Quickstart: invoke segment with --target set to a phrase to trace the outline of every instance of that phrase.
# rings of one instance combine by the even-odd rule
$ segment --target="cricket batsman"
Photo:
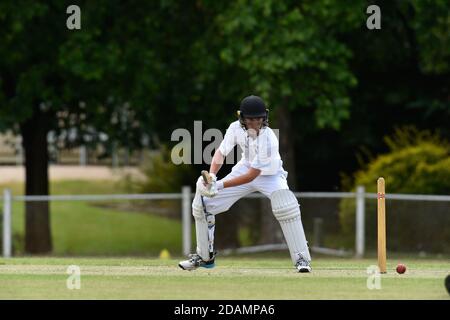
[[[231,123],[222,142],[213,157],[209,172],[204,171],[197,181],[196,186],[196,193],[192,203],[192,213],[195,219],[197,248],[195,254],[190,254],[188,260],[181,261],[179,265],[182,269],[191,271],[200,267],[211,268],[215,266],[214,236],[215,226],[215,215],[226,211],[239,199],[258,190],[270,199],[273,213],[280,224],[289,249],[293,264],[299,272],[311,272],[311,259],[301,219],[299,205],[295,196],[289,189],[287,182],[287,172],[283,169],[279,149],[278,139],[273,131],[268,125],[268,110],[264,102],[260,97],[252,95],[242,99],[238,113],[239,120]],[[226,157],[238,143],[243,151],[242,158],[232,169],[231,173],[219,181],[217,175]]]

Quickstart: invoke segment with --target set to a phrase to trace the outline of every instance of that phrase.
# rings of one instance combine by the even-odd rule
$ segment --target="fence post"
[[[313,242],[315,247],[322,247],[323,243],[322,238],[323,240],[323,232],[322,228],[323,222],[323,218],[314,218],[313,221],[313,238],[314,242]]]
[[[11,210],[12,206],[11,207],[12,198],[10,189],[5,189],[3,195],[3,258],[10,258],[12,251],[12,214]]]
[[[188,255],[191,251],[191,186],[183,186],[182,189],[182,244],[183,254]]]
[[[357,186],[356,197],[356,242],[356,257],[361,259],[364,255],[365,247],[365,190],[364,186]]]

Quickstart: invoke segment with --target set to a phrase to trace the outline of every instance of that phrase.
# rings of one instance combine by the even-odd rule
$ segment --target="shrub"
[[[364,186],[367,192],[376,193],[376,180],[382,176],[386,180],[386,193],[425,194],[450,194],[450,148],[448,142],[427,131],[418,131],[414,128],[408,127],[401,129],[397,129],[392,137],[388,137],[384,139],[391,152],[379,156],[369,161],[367,165],[355,173],[352,178],[345,178],[343,185],[347,184],[347,189],[354,191],[358,185]],[[392,250],[406,251],[425,250],[439,252],[449,252],[450,230],[441,227],[450,224],[450,217],[448,210],[448,203],[431,203],[419,208],[418,202],[387,200],[387,232],[388,248]],[[345,199],[340,202],[340,222],[346,240],[346,245],[352,245],[355,229],[355,204],[353,199]],[[376,201],[368,200],[366,204],[366,244],[368,248],[376,248]]]
[[[157,151],[153,151],[147,155],[140,170],[144,179],[139,179],[135,178],[130,175],[126,176],[123,182],[125,185],[125,189],[131,192],[148,193],[168,193],[173,192],[177,193],[181,192],[181,187],[185,185],[193,186],[198,178],[195,173],[192,167],[184,164],[180,165],[176,165],[172,162],[170,157],[171,155],[169,150],[163,146]]]
[[[126,176],[121,183],[128,192],[135,193],[180,193],[182,186],[189,185],[193,187],[198,177],[195,172],[192,166],[183,164],[181,165],[175,165],[171,160],[171,152],[165,147],[161,147],[159,150],[149,153],[144,161],[140,169],[142,178],[138,178],[131,175]],[[180,201],[170,200],[159,200],[143,201],[131,201],[125,204],[124,209],[142,212],[150,211],[165,217],[180,219]]]

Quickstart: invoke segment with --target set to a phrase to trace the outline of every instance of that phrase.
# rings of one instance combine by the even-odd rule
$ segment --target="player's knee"
[[[287,189],[283,189],[274,192],[271,194],[270,199],[274,216],[280,221],[286,220],[293,219],[300,217],[300,210],[298,201],[293,192]]]
[[[201,198],[198,194],[194,197],[192,204],[192,215],[193,215],[195,219],[204,219],[205,217],[203,205]]]
[[[192,213],[193,217],[197,220],[205,220],[205,214],[203,208],[199,207],[193,207],[192,209]]]

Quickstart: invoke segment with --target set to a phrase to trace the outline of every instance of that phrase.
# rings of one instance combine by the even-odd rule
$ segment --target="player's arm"
[[[245,174],[234,178],[223,182],[223,186],[224,188],[237,186],[240,185],[248,183],[252,181],[261,174],[261,170],[253,168],[250,168]]]
[[[225,158],[218,148],[213,157],[210,167],[209,173],[212,173],[216,175],[220,169],[224,161],[224,157]]]

